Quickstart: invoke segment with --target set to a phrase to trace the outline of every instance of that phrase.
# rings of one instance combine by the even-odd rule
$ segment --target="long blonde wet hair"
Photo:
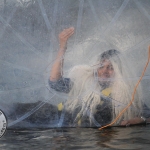
[[[80,117],[84,116],[88,116],[89,120],[91,124],[95,121],[94,116],[95,111],[96,113],[96,106],[100,104],[101,102],[101,92],[103,87],[100,84],[97,74],[97,70],[103,60],[109,60],[111,63],[113,67],[115,75],[114,76],[111,80],[111,84],[109,86],[112,90],[111,89],[112,109],[112,119],[115,119],[118,114],[123,110],[130,101],[131,97],[135,84],[131,77],[135,76],[134,75],[129,68],[126,61],[124,59],[121,55],[117,50],[108,50],[99,55],[97,60],[95,64],[92,66],[82,65],[76,66],[72,68],[69,74],[69,76],[73,84],[72,88],[69,94],[69,99],[66,103],[66,107],[67,111],[71,112],[76,115],[75,120],[76,122],[78,119],[80,115]],[[115,124],[119,124],[122,119],[127,120],[141,115],[142,102],[139,96],[140,93],[141,95],[141,88],[139,87],[136,93],[134,102],[132,104],[122,116]],[[80,108],[78,113],[76,113],[77,108]]]

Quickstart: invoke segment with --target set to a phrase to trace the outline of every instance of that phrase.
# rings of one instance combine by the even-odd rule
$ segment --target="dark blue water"
[[[0,139],[0,150],[17,150],[15,149],[24,150],[32,149],[45,150],[67,150],[71,149],[78,150],[84,149],[85,150],[92,150],[107,149],[105,150],[114,149],[136,149],[134,150],[143,149],[150,149],[150,127],[149,125],[147,126],[128,127],[122,128],[116,127],[99,131],[98,129],[88,128],[61,128],[53,129],[41,130],[37,129],[29,130],[7,130],[6,134]]]

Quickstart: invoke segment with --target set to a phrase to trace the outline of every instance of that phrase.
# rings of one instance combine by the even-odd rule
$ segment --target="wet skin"
[[[99,68],[97,70],[98,75],[100,84],[105,84],[105,83],[109,84],[110,82],[109,78],[110,80],[113,76],[114,78],[114,69],[110,61],[108,60],[103,60],[105,61],[101,61],[103,62],[101,63]]]

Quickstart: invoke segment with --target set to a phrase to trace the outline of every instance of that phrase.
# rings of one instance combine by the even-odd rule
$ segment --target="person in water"
[[[132,81],[128,82],[127,83],[126,78],[132,73],[128,71],[125,68],[123,65],[123,60],[122,56],[119,51],[114,49],[108,50],[98,55],[97,59],[94,65],[90,66],[86,65],[81,65],[73,67],[69,73],[69,78],[64,78],[62,74],[62,70],[64,57],[67,47],[67,42],[69,38],[73,35],[75,31],[73,27],[63,30],[59,35],[59,50],[56,58],[51,70],[50,75],[49,84],[51,88],[57,91],[61,92],[68,93],[68,99],[64,105],[64,110],[69,114],[72,121],[73,125],[88,126],[101,126],[105,125],[109,123],[116,118],[119,114],[127,105],[130,102],[133,89],[134,89],[134,85]],[[132,125],[136,124],[145,123],[147,118],[149,118],[149,113],[147,113],[148,108],[140,98],[141,91],[140,86],[135,94],[135,98],[132,104],[123,114],[118,120],[115,125]]]

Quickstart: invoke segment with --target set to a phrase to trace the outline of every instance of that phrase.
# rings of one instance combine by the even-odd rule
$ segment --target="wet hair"
[[[111,50],[108,50],[104,52],[100,55],[100,59],[102,60],[109,59],[112,57],[116,56],[120,54],[120,52],[114,49],[109,49]]]
[[[73,81],[73,85],[71,91],[69,92],[69,96],[68,100],[65,104],[65,107],[67,111],[73,113],[71,114],[75,114],[77,108],[81,108],[78,114],[77,114],[74,120],[76,123],[80,118],[82,121],[82,118],[87,117],[90,121],[90,125],[95,122],[93,118],[94,118],[94,115],[97,110],[97,106],[103,101],[101,98],[103,87],[99,84],[99,80],[96,75],[97,70],[101,62],[107,59],[112,63],[114,69],[115,75],[114,79],[111,85],[109,86],[111,90],[111,94],[112,102],[111,100],[112,108],[112,120],[114,120],[120,113],[130,101],[131,96],[133,88],[134,88],[134,82],[127,82],[126,79],[132,75],[132,72],[130,71],[126,61],[120,52],[114,49],[110,49],[102,53],[98,56],[97,60],[93,66],[80,65],[76,66],[71,70],[69,74],[69,78]],[[126,120],[139,116],[141,116],[141,113],[142,105],[139,95],[139,91],[141,94],[141,89],[138,87],[139,90],[137,91],[135,96],[135,100],[132,104],[132,106],[128,108],[126,112],[124,112],[122,116],[117,120],[116,124],[119,124],[123,119]],[[82,116],[82,117],[78,117],[78,115]]]
[[[120,58],[121,54],[118,50],[112,49],[108,50],[107,50],[102,53],[98,56],[98,58],[97,62],[98,60],[97,64],[98,64],[106,60],[110,60],[114,68],[114,65],[117,65],[120,71],[121,74],[122,72],[122,64]]]

